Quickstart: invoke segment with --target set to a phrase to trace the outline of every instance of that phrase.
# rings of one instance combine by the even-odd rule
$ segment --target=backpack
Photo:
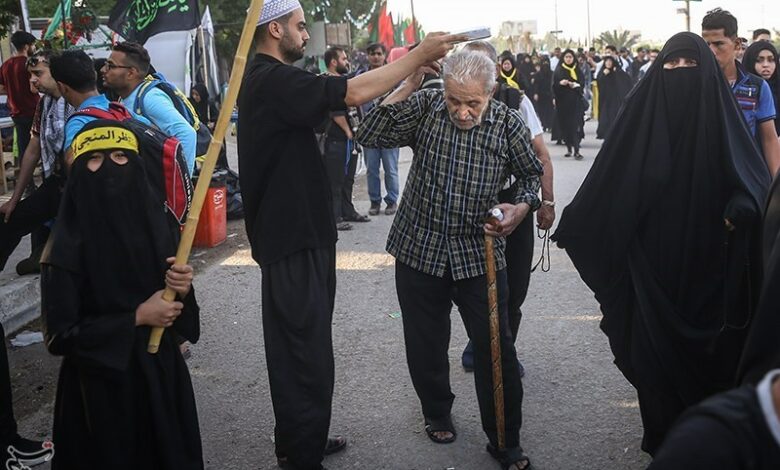
[[[169,98],[180,115],[195,129],[197,138],[196,151],[196,157],[203,157],[207,152],[212,139],[212,135],[207,125],[201,123],[197,113],[187,97],[175,85],[170,82],[158,71],[147,76],[141,84],[136,99],[134,112],[138,115],[145,116],[144,99],[147,93],[153,89],[156,88],[164,92]]]
[[[154,189],[165,201],[165,206],[168,212],[175,218],[179,225],[184,224],[192,201],[193,191],[192,183],[188,170],[188,166],[178,139],[168,136],[161,131],[134,119],[131,113],[121,103],[111,102],[107,111],[99,108],[89,107],[75,111],[68,119],[78,116],[87,116],[105,120],[120,121],[129,128],[139,138],[139,155],[144,162],[147,173]]]

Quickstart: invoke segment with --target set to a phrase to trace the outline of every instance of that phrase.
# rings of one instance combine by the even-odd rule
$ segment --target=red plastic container
[[[210,187],[207,192],[206,199],[202,208],[198,225],[194,241],[194,246],[204,248],[209,248],[214,247],[224,242],[227,237],[226,229],[227,215],[227,191],[225,186],[218,186],[216,187]]]

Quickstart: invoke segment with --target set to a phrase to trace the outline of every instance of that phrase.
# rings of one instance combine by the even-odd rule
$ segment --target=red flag
[[[378,27],[378,42],[383,43],[388,50],[395,46],[394,32],[394,28],[391,14],[387,13],[387,5],[385,1],[379,14]]]

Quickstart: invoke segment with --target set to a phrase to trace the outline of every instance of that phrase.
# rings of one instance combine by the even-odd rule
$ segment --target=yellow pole
[[[176,255],[176,264],[187,264],[198,223],[201,210],[203,206],[218,156],[220,152],[230,120],[231,114],[236,102],[254,35],[254,31],[263,8],[264,0],[252,0],[245,22],[233,66],[227,94],[223,102],[210,145],[203,164],[195,191],[192,205],[181,238]],[[154,328],[151,334],[147,351],[154,354],[158,351],[164,328]],[[167,288],[162,297],[168,301],[175,301],[175,292]]]

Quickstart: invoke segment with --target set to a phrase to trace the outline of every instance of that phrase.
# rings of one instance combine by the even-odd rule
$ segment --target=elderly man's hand
[[[495,206],[503,212],[504,218],[502,222],[498,223],[486,223],[484,226],[485,233],[495,237],[504,237],[509,236],[528,214],[530,210],[530,206],[526,203],[522,203],[517,205],[507,204],[506,203]]]
[[[537,210],[537,222],[539,229],[543,230],[547,230],[551,228],[554,222],[556,216],[554,207],[544,205]]]

